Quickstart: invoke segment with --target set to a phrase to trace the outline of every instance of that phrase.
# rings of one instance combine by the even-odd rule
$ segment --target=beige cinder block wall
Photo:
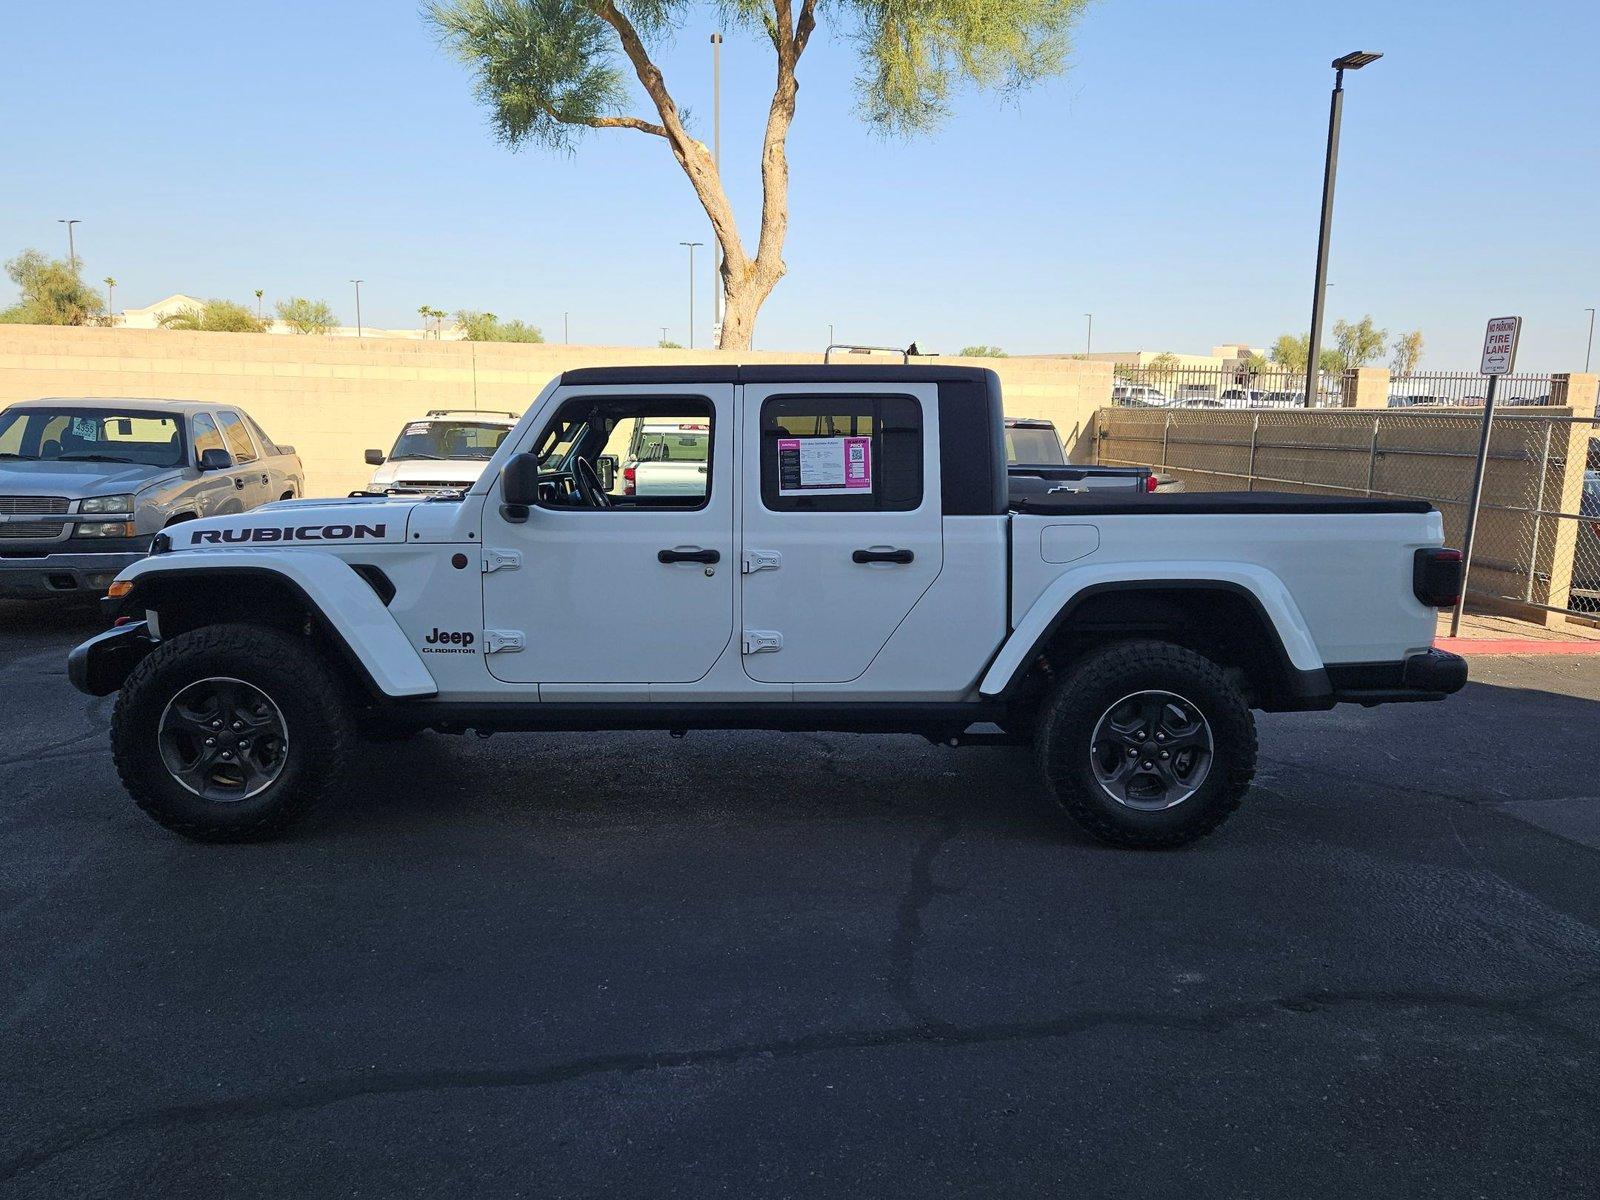
[[[0,325],[0,405],[47,396],[143,396],[237,404],[252,413],[274,439],[294,445],[305,463],[309,495],[341,495],[364,484],[371,474],[362,457],[366,447],[389,448],[402,423],[431,408],[474,407],[522,412],[553,375],[587,365],[821,362],[821,355],[778,351],[731,352],[534,344],[444,342]],[[1093,413],[1110,400],[1112,364],[1066,359],[937,359],[928,361],[990,366],[1002,376],[1008,414],[1052,418],[1070,445],[1092,446]],[[885,357],[850,361],[894,362]]]

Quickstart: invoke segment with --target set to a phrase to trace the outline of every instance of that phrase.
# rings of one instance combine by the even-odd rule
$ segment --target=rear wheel
[[[1118,644],[1093,652],[1058,683],[1039,721],[1035,747],[1041,769],[1059,807],[1095,838],[1119,846],[1149,848],[1181,846],[1210,832],[1235,811],[1253,775],[1257,747],[1253,719],[1243,696],[1214,663],[1195,652],[1167,643],[1144,641]]]
[[[351,729],[339,682],[320,655],[302,639],[256,625],[230,624],[206,627],[165,640],[142,661],[122,687],[113,717],[112,745],[119,776],[134,799],[153,819],[184,836],[207,841],[253,840],[282,832],[335,786],[351,741]]]

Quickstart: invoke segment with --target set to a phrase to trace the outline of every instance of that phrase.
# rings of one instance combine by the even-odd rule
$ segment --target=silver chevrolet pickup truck
[[[0,411],[0,598],[23,598],[75,593],[98,597],[118,572],[145,555],[156,532],[184,520],[246,512],[263,504],[304,494],[303,470],[293,447],[277,445],[238,407],[166,400],[67,398],[20,402]]]

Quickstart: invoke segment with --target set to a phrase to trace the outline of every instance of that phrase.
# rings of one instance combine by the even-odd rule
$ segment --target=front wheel
[[[323,659],[306,641],[272,629],[246,624],[224,624],[191,631],[162,642],[132,672],[119,695],[112,722],[113,754],[122,783],[142,809],[165,827],[198,841],[237,841],[260,839],[283,831],[337,784],[340,765],[349,751],[351,728],[339,682]]]
[[[1213,662],[1194,652],[1166,642],[1140,641],[1113,645],[1092,653],[1062,678],[1040,717],[1035,748],[1043,774],[1060,808],[1095,838],[1114,845],[1139,848],[1176,847],[1210,833],[1237,808],[1253,776],[1257,747],[1253,718],[1242,695]]]

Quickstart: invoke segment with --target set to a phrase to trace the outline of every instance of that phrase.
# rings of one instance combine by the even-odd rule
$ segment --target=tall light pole
[[[1585,373],[1589,373],[1592,353],[1596,308],[1591,307],[1586,310],[1589,315],[1589,324],[1588,339],[1586,347],[1585,366]]]
[[[688,349],[694,349],[694,249],[705,244],[697,241],[683,241],[678,245],[687,247],[689,252],[689,296]]]
[[[563,317],[563,338],[564,344],[570,344],[570,313],[564,310]]]
[[[58,223],[66,225],[69,242],[69,262],[72,270],[75,274],[78,268],[75,250],[74,232],[73,228],[77,223],[81,223],[81,219],[58,219]]]
[[[713,157],[714,165],[720,178],[720,49],[723,39],[719,31],[710,35],[713,63]],[[713,226],[713,300],[714,336],[720,337],[720,326],[723,319],[721,277],[721,262],[722,258],[720,242]]]
[[[1345,70],[1357,70],[1382,57],[1380,52],[1356,51],[1334,60],[1331,65],[1336,72],[1335,84],[1331,95],[1329,124],[1313,304],[1306,373],[1305,407],[1314,407],[1318,398],[1320,378],[1319,364],[1327,268],[1343,100],[1343,77]]]
[[[1086,345],[1086,356],[1092,352],[1092,337],[1093,317],[1093,313],[1086,313],[1087,322]]]
[[[360,287],[364,281],[360,279],[353,279],[349,281],[355,286],[355,300],[357,323],[357,335],[359,339],[363,336],[363,332],[361,310]]]

